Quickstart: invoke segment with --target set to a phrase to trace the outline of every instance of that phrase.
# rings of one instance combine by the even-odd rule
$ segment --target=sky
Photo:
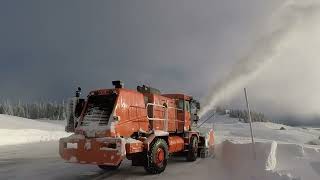
[[[273,15],[281,6],[281,2],[276,0],[197,0],[119,0],[98,1],[72,0],[65,1],[61,0],[52,1],[46,0],[0,0],[0,99],[31,101],[42,99],[60,101],[72,96],[76,87],[81,86],[85,94],[92,89],[112,87],[111,81],[120,79],[124,82],[126,87],[133,89],[138,85],[145,84],[158,88],[163,92],[169,93],[176,92],[187,93],[204,102],[212,86],[228,75],[237,62],[253,50],[256,42],[267,30]],[[294,34],[283,43],[285,47],[277,57],[282,60],[263,69],[258,76],[247,84],[251,101],[256,110],[272,114],[286,114],[294,112],[303,108],[308,110],[300,114],[317,114],[317,99],[320,88],[315,82],[318,75],[316,68],[319,64],[315,58],[317,52],[314,47],[319,45],[317,39],[311,38],[308,34],[318,32],[317,28],[312,26],[317,19],[310,21],[308,26],[301,24],[294,30]],[[242,89],[238,89],[233,96],[226,94],[221,103],[229,107],[244,107]],[[308,50],[308,55],[303,54]]]

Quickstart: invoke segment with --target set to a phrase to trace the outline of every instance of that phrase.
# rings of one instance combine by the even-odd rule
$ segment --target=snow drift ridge
[[[225,172],[229,176],[228,179],[248,180],[248,179],[271,180],[283,180],[306,179],[316,179],[320,173],[320,153],[319,148],[313,147],[307,147],[295,144],[279,144],[275,141],[269,142],[258,142],[255,144],[256,154],[256,159],[253,158],[251,143],[243,143],[228,141],[228,140],[217,146],[216,154],[217,158],[222,165]],[[296,169],[295,172],[291,170]]]

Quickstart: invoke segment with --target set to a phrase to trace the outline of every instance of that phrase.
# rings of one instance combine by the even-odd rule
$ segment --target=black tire
[[[152,174],[158,174],[162,173],[165,169],[167,165],[168,157],[168,146],[165,140],[161,139],[157,139],[151,146],[150,150],[147,153],[147,159],[144,165],[145,170],[149,173]]]
[[[203,158],[208,158],[209,156],[209,150],[206,148],[204,148],[200,150],[200,157]]]
[[[119,165],[115,166],[103,165],[98,165],[99,168],[106,171],[111,171],[116,170],[120,167],[121,163],[120,161]]]
[[[196,161],[196,160],[198,156],[198,140],[196,136],[192,136],[190,140],[190,143],[188,147],[187,157],[187,161],[193,162],[191,161]]]

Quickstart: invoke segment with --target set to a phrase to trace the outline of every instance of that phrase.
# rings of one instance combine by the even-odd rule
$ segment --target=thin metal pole
[[[245,87],[244,90],[246,102],[248,113],[249,122],[250,126],[251,136],[252,142],[252,146],[253,156],[255,160],[256,158],[255,143],[253,132],[252,124],[252,120],[250,107],[248,99],[247,90]]]
[[[213,117],[214,120],[215,118],[215,112],[210,116],[206,119],[206,120],[202,122],[203,123],[196,127],[198,128],[202,126],[202,125]]]

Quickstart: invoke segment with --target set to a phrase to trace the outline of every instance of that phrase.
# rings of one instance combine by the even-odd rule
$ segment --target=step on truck
[[[196,127],[199,118],[197,114],[200,109],[200,103],[189,96],[182,94],[163,94],[157,89],[143,85],[137,87],[137,90],[131,90],[124,88],[122,81],[113,81],[114,88],[110,89],[102,89],[91,91],[85,100],[80,98],[81,88],[76,91],[76,95],[70,100],[68,117],[66,131],[74,133],[68,137],[61,138],[59,144],[59,152],[61,157],[68,162],[72,163],[89,164],[93,164],[105,170],[112,170],[117,169],[125,158],[131,161],[133,166],[143,166],[148,173],[155,174],[161,173],[165,170],[168,160],[171,155],[178,154],[185,156],[187,161],[194,161],[199,157],[206,157],[213,153],[214,147],[214,133],[212,129],[208,128],[200,131]]]

